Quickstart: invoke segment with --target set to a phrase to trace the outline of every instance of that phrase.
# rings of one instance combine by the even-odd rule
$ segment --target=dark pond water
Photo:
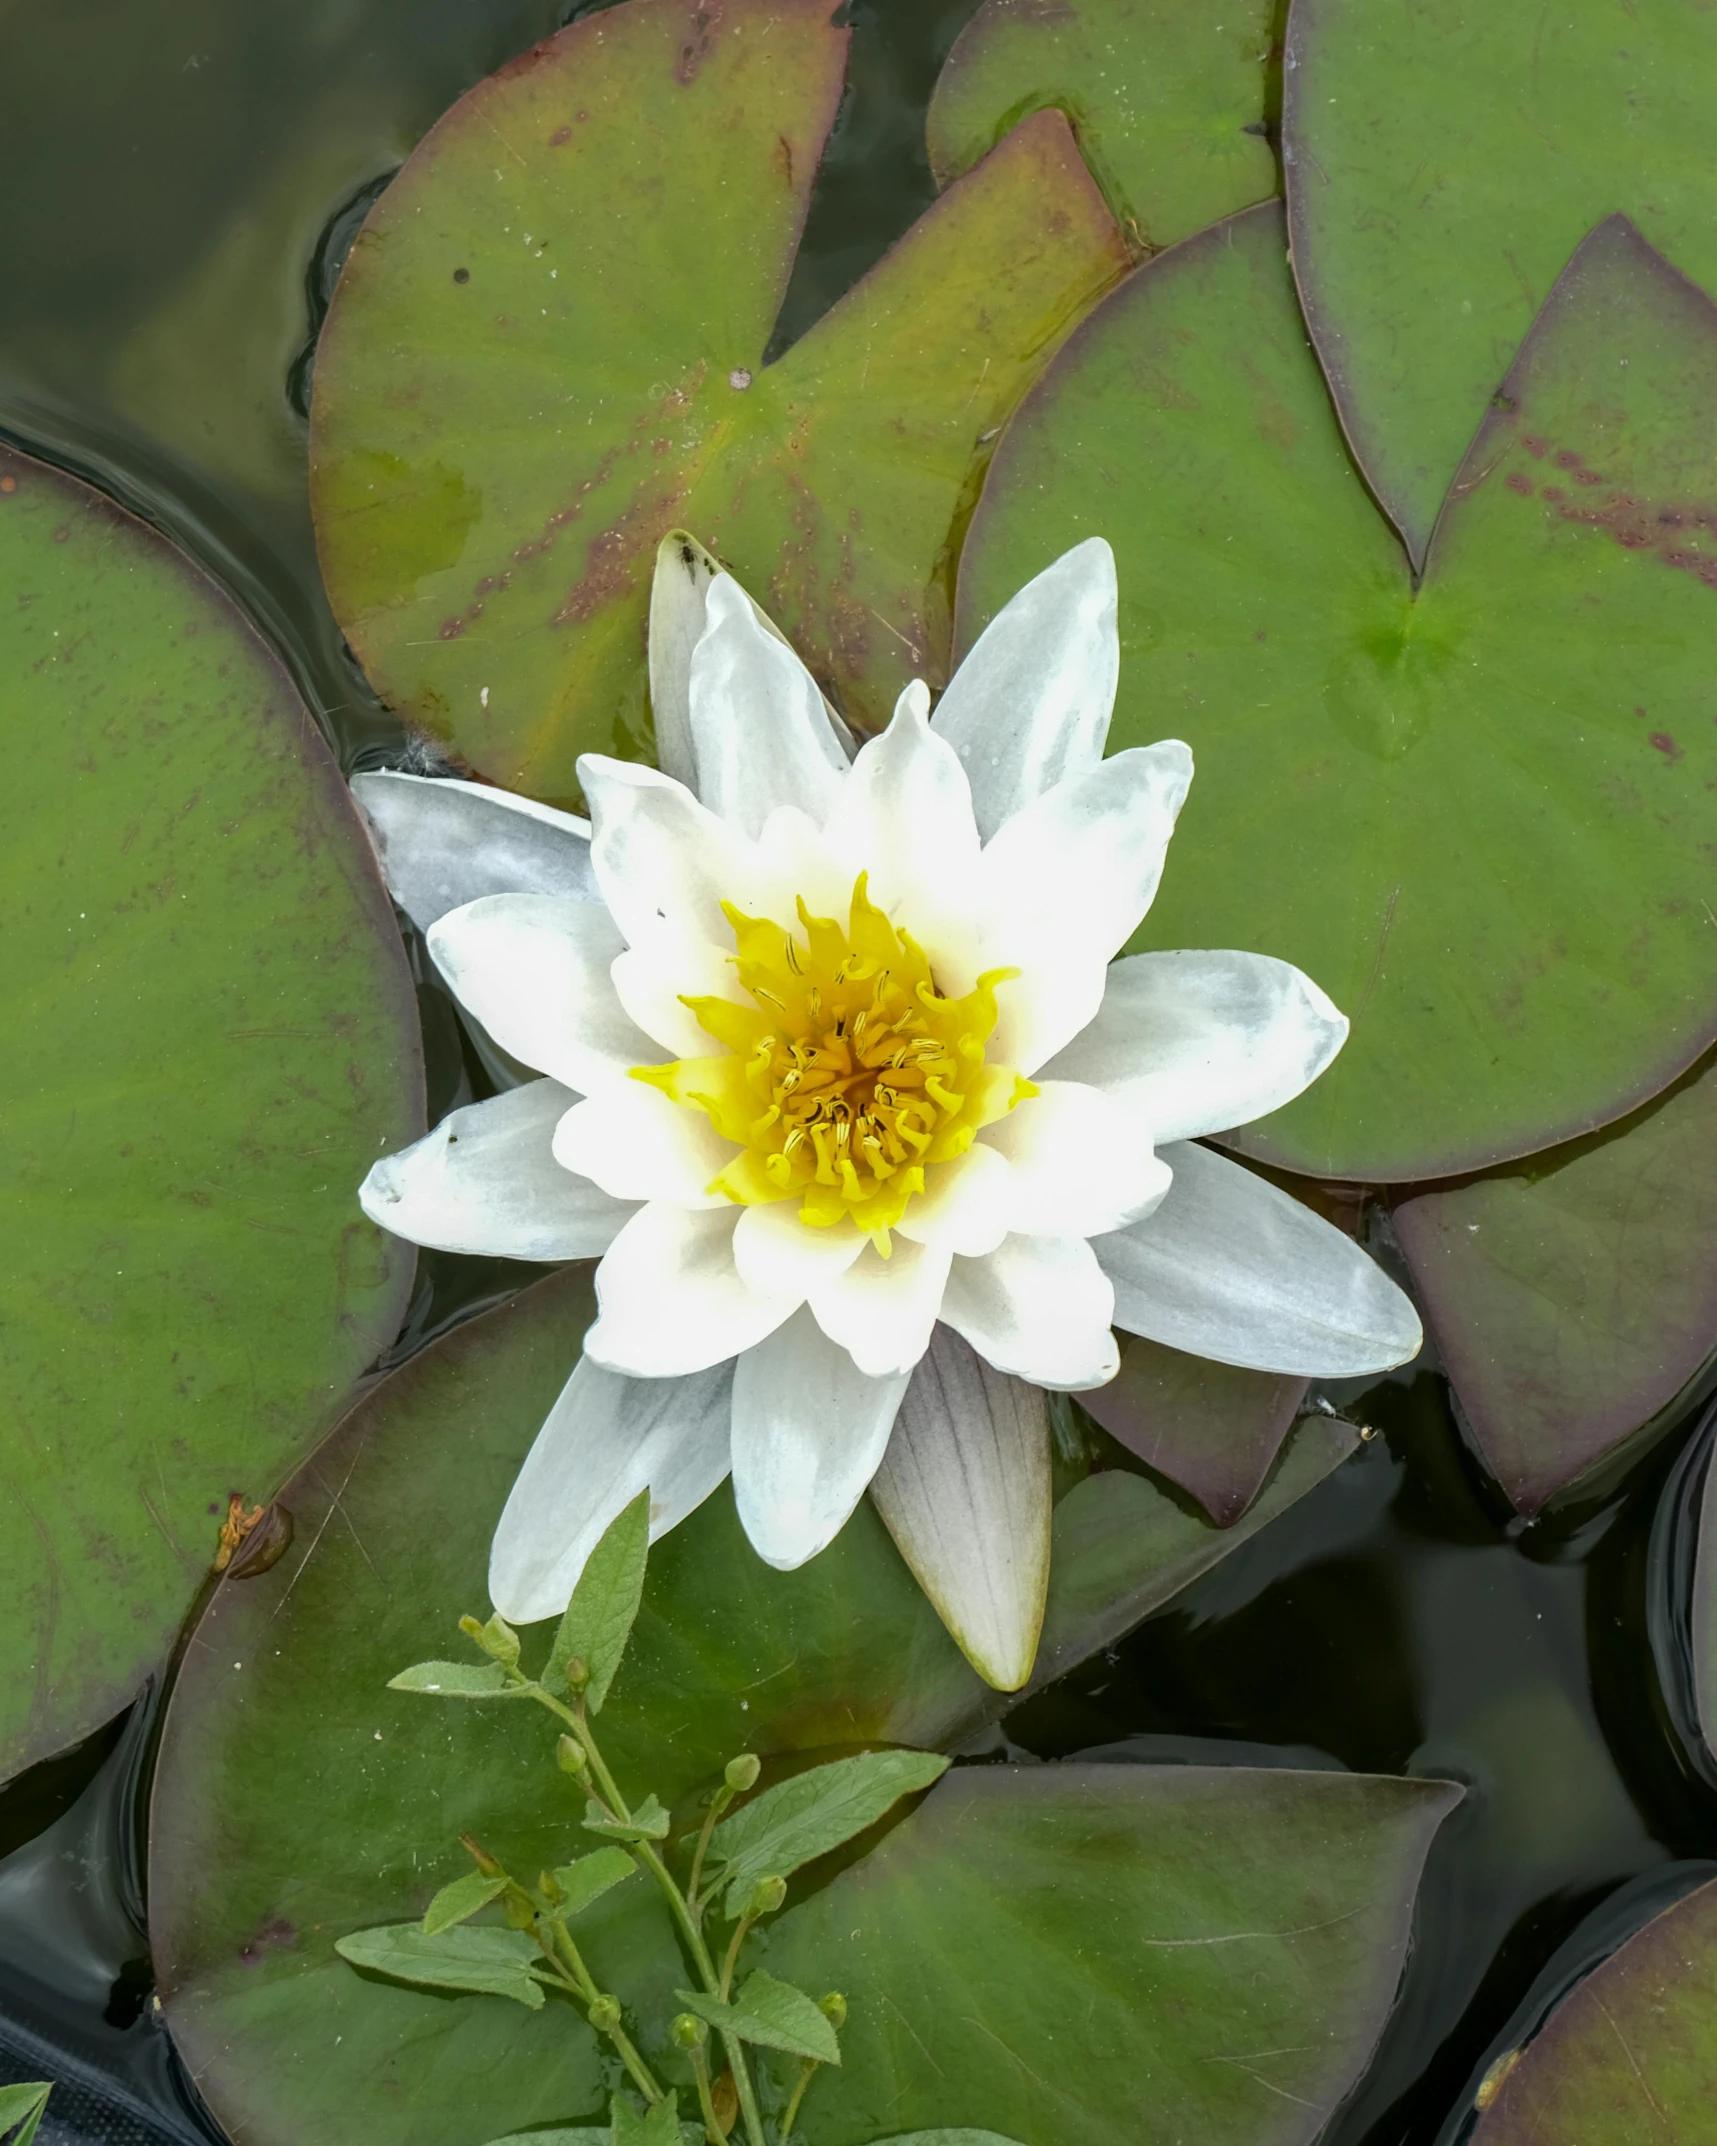
[[[1441,1377],[1423,1370],[1347,1402],[1377,1433],[1349,1466],[1124,1643],[1010,1717],[1007,1738],[1031,1754],[1286,1763],[1455,1776],[1472,1790],[1432,1853],[1403,1997],[1375,2063],[1327,2135],[1332,2146],[1455,2146],[1475,2079],[1571,1978],[1658,1907],[1717,1870],[1717,1786],[1686,1732],[1686,1535],[1714,1427],[1690,1402],[1593,1496],[1531,1527],[1513,1519],[1466,1450]],[[350,663],[320,593],[302,487],[309,346],[344,248],[373,195],[427,125],[469,84],[579,10],[533,0],[0,0],[0,434],[90,478],[178,537],[237,595],[283,652],[348,764],[398,748],[399,732]],[[157,1689],[121,1723],[0,1792],[0,2078],[61,2078],[43,2144],[216,2139],[154,2016],[143,1929],[141,1814]],[[781,341],[800,333],[929,202],[921,117],[939,63],[974,0],[856,0],[851,85],[786,308]],[[430,1258],[400,1354],[517,1278],[500,1264]],[[444,1000],[425,1000],[440,1108],[469,1081]]]

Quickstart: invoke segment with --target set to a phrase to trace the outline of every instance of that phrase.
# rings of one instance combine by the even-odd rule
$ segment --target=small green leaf
[[[653,1794],[647,1796],[634,1809],[628,1821],[611,1817],[594,1798],[587,1802],[584,1829],[620,1841],[653,1841],[665,1839],[669,1828],[669,1815]]]
[[[801,1990],[759,1970],[751,1973],[731,2003],[683,1990],[676,1993],[683,2005],[721,2030],[730,2032],[746,2042],[836,2066],[842,2061],[834,2028],[814,2001]]]
[[[612,2104],[612,2146],[680,2146],[681,2133],[676,2096],[670,2091],[665,2099],[644,2112],[637,2112],[626,2099],[616,2096]]]
[[[637,1867],[631,1856],[621,1847],[604,1847],[554,1870],[553,1876],[563,1895],[559,1910],[564,1915],[573,1916],[634,1873]]]
[[[720,1824],[713,1832],[710,1852],[725,1864],[726,1912],[730,1919],[742,1911],[753,1883],[767,1874],[784,1876],[848,1841],[877,1820],[903,1796],[929,1786],[947,1769],[948,1759],[932,1753],[890,1750],[858,1755],[806,1771],[764,1792]]]
[[[423,1916],[421,1928],[425,1936],[433,1937],[463,1922],[499,1896],[506,1889],[508,1881],[504,1876],[488,1876],[479,1870],[467,1873],[441,1889],[433,1898]]]
[[[509,1684],[502,1666],[495,1663],[469,1664],[440,1661],[430,1661],[414,1665],[390,1679],[388,1689],[471,1699],[518,1696],[523,1687]]]
[[[407,1983],[509,1997],[533,2010],[543,2006],[543,1990],[528,1970],[539,1956],[535,1943],[526,1933],[500,1928],[453,1928],[431,1938],[419,1923],[382,1926],[353,1933],[336,1941],[336,1950],[353,1965]]]
[[[589,1674],[583,1695],[590,1713],[599,1712],[621,1659],[642,1597],[649,1541],[650,1494],[646,1489],[615,1518],[591,1552],[557,1632],[541,1682],[550,1692],[567,1689],[566,1666],[574,1657],[583,1661]]]
[[[19,2125],[12,2146],[30,2146],[35,2137],[52,2088],[51,2082],[21,2082],[0,2087],[0,2135]]]

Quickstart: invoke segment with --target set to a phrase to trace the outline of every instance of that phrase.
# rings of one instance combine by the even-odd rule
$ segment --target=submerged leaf
[[[947,1770],[948,1759],[932,1753],[894,1750],[873,1752],[839,1760],[799,1773],[756,1796],[714,1828],[709,1853],[721,1863],[727,1888],[725,1910],[730,1920],[741,1914],[754,1883],[768,1875],[784,1877],[863,1832],[904,1796],[927,1788]]]
[[[452,1927],[432,1936],[419,1924],[410,1922],[358,1931],[335,1940],[335,1951],[355,1966],[412,1984],[508,1997],[533,2010],[544,2004],[543,1988],[528,1969],[541,1958],[534,1940],[524,1932],[503,1928]]]

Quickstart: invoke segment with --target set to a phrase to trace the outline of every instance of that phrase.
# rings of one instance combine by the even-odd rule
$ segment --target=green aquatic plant
[[[0,2135],[10,2134],[10,2146],[31,2146],[37,2135],[52,2089],[50,2082],[20,2082],[0,2086]]]

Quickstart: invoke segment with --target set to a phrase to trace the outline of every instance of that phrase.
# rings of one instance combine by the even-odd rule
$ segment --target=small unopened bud
[[[610,2033],[620,2025],[622,2013],[620,2003],[612,1995],[602,1994],[591,2000],[588,2013],[589,2023],[597,2032]]]
[[[563,1897],[562,1892],[552,1872],[544,1870],[539,1873],[538,1892],[553,1905],[558,1904]]]
[[[574,1655],[564,1664],[564,1673],[568,1689],[576,1695],[584,1692],[590,1683],[590,1672],[588,1664],[583,1657]]]
[[[517,1891],[510,1890],[502,1896],[503,1910],[508,1926],[516,1930],[528,1930],[534,1925],[535,1913],[529,1900]]]
[[[760,1773],[760,1761],[754,1754],[746,1753],[729,1760],[724,1772],[725,1783],[734,1794],[746,1793],[755,1785]]]
[[[754,1919],[777,1912],[785,1901],[787,1888],[785,1879],[777,1875],[769,1875],[757,1881],[746,1904],[745,1913],[748,1918]]]
[[[501,1865],[481,1845],[470,1833],[462,1833],[460,1837],[461,1843],[473,1860],[481,1874],[487,1877],[495,1877],[503,1874]]]
[[[837,2031],[845,2025],[848,2013],[847,2001],[841,1992],[830,1992],[819,2001],[819,2009]]]
[[[571,1735],[563,1733],[557,1740],[556,1749],[557,1763],[562,1771],[570,1775],[578,1776],[584,1773],[588,1764],[587,1756],[581,1744]]]
[[[467,1615],[460,1619],[460,1630],[493,1659],[507,1666],[515,1665],[520,1656],[520,1642],[517,1634],[498,1612],[485,1624]]]
[[[709,2025],[701,2018],[694,2014],[682,2013],[673,2020],[670,2029],[670,2038],[675,2047],[687,2052],[702,2048],[709,2036]]]

